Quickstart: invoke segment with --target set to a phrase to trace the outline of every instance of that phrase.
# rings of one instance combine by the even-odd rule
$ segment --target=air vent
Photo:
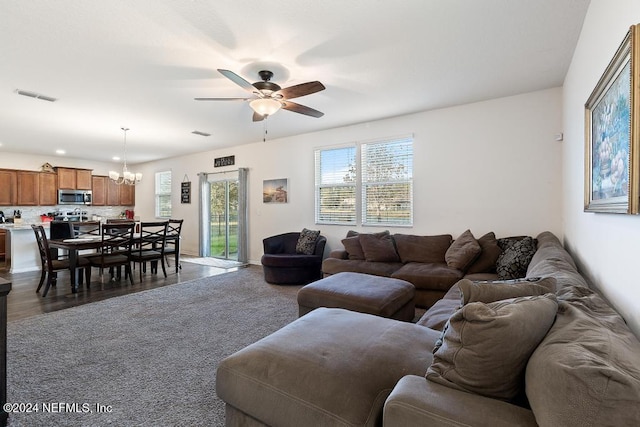
[[[192,134],[198,135],[206,137],[210,136],[212,135],[208,133],[195,130],[191,132],[193,133]]]
[[[41,94],[34,92],[22,90],[17,89],[16,92],[17,94],[25,96],[43,100],[51,102],[53,102],[57,101],[57,98],[55,98]]]

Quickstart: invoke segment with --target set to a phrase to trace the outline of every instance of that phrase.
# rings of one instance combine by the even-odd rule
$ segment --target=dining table
[[[79,251],[86,250],[92,250],[99,249],[102,245],[102,240],[101,236],[89,236],[85,237],[81,237],[64,239],[49,239],[48,243],[50,248],[63,249],[68,252],[69,260],[69,266],[71,281],[72,293],[77,293],[78,291],[79,274],[77,266],[78,255]]]
[[[62,249],[68,251],[70,276],[71,280],[72,293],[78,293],[79,274],[77,266],[78,255],[81,250],[92,250],[101,248],[102,244],[102,240],[101,236],[91,235],[87,235],[74,238],[62,239],[49,239],[49,248]],[[174,259],[176,267],[176,272],[179,264],[180,242],[180,235],[168,235],[166,241],[174,241],[176,246],[176,250],[174,255]],[[140,233],[134,233],[133,240],[134,245],[140,237]]]

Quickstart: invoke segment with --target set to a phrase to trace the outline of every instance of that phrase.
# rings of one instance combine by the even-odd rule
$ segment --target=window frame
[[[159,219],[170,219],[172,215],[172,170],[165,170],[163,171],[159,171],[155,173],[154,191],[155,217]],[[168,211],[168,216],[162,215],[163,213],[166,214],[167,212],[161,212],[161,198],[166,197],[168,196]],[[160,182],[163,176],[168,175],[169,179],[169,184],[168,191],[163,191],[161,187],[163,186]]]
[[[414,216],[413,179],[414,147],[414,138],[413,134],[399,136],[380,138],[372,140],[355,142],[350,144],[321,147],[314,149],[315,201],[314,211],[316,224],[323,225],[349,225],[354,226],[358,225],[370,227],[413,227]],[[322,220],[320,194],[322,188],[329,188],[350,187],[354,184],[342,183],[320,183],[320,168],[319,157],[325,151],[346,149],[344,148],[355,148],[355,205],[353,209],[354,220],[350,221],[330,220]],[[384,181],[365,181],[367,176],[363,172],[369,163],[365,157],[366,152],[370,147],[378,145],[391,145],[405,142],[408,146],[405,162],[406,179],[389,178]],[[404,220],[386,221],[371,221],[367,216],[367,189],[377,186],[407,185],[406,199],[402,204],[408,204],[408,211]]]

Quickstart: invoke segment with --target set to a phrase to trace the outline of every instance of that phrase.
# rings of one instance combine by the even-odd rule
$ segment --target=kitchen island
[[[0,224],[0,229],[7,230],[6,241],[6,256],[5,263],[9,268],[9,272],[13,274],[32,271],[37,271],[41,269],[41,262],[38,248],[34,233],[31,227],[31,223],[14,224],[8,223]],[[49,235],[49,222],[35,223],[44,227],[48,237]]]

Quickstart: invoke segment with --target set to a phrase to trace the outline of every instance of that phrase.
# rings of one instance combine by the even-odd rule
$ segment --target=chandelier
[[[142,173],[137,173],[129,172],[127,168],[126,149],[126,132],[130,129],[125,127],[121,127],[124,133],[124,152],[122,174],[118,172],[114,171],[109,171],[109,178],[113,181],[118,185],[124,184],[129,185],[136,185],[141,181],[142,177]]]

